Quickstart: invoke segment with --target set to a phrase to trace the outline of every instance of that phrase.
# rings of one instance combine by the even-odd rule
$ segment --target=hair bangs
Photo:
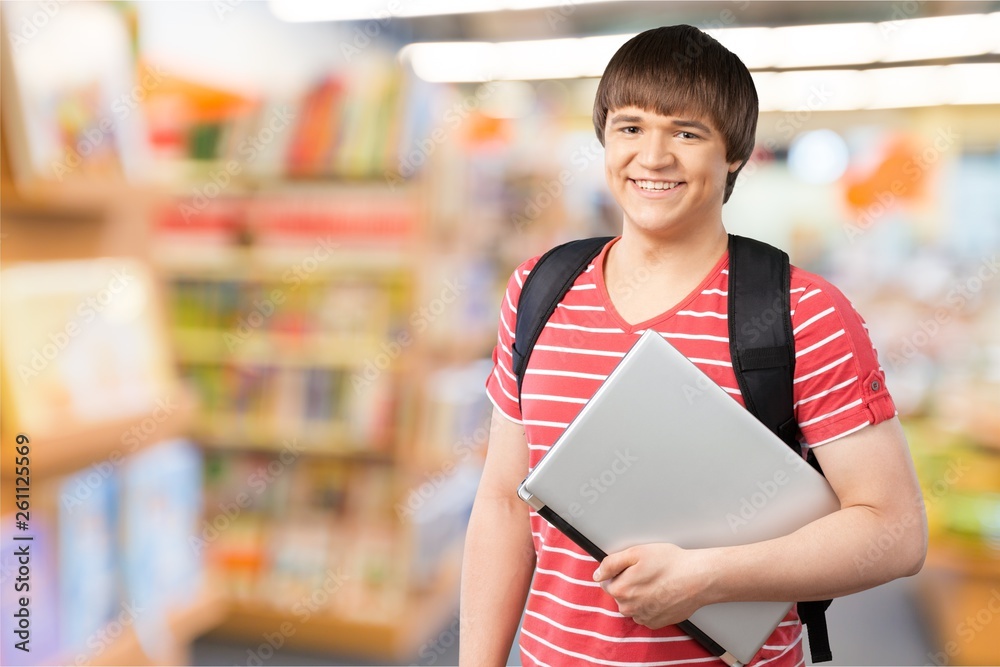
[[[603,89],[601,130],[597,133],[603,144],[603,129],[606,123],[608,111],[631,106],[665,116],[707,118],[717,127],[721,127],[711,103],[711,95],[704,83],[691,76],[685,76],[666,68],[657,67],[642,69],[633,73],[618,71],[618,81]]]

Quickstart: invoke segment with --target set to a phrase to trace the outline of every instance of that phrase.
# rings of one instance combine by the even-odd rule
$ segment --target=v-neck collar
[[[615,307],[609,295],[605,281],[604,266],[609,248],[620,240],[622,236],[618,236],[607,243],[594,261],[595,282],[604,307],[609,317],[626,333],[636,333],[642,331],[671,317],[694,301],[717,277],[720,272],[727,266],[729,259],[728,248],[714,267],[710,270],[697,287],[670,309],[644,321],[634,324],[629,324],[620,314]]]

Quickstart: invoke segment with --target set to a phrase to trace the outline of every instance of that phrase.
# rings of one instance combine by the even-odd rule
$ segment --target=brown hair
[[[723,203],[729,200],[737,177],[753,151],[758,114],[758,98],[750,73],[741,60],[712,37],[691,25],[677,25],[647,30],[630,39],[613,56],[600,81],[595,100],[593,120],[598,139],[603,146],[608,111],[627,106],[634,106],[665,115],[690,113],[709,118],[724,137],[728,162],[743,161],[738,169],[728,175]]]

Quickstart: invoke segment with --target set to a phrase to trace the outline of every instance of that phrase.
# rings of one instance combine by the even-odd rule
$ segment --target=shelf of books
[[[31,566],[24,591],[30,592],[30,631],[26,645],[6,641],[2,647],[4,665],[93,664],[123,665],[188,663],[187,644],[220,621],[227,605],[219,590],[206,580],[200,556],[189,546],[192,530],[201,513],[201,454],[187,439],[172,439],[153,444],[115,464],[103,459],[74,473],[53,478],[31,476],[31,508],[28,514],[27,542],[4,542],[0,563],[5,579],[18,571],[20,560],[18,548],[28,544]],[[20,603],[3,592],[4,625],[8,637],[17,635],[8,619],[16,619]],[[13,526],[16,508],[5,508],[3,520]]]
[[[212,635],[258,642],[262,636],[281,635],[281,645],[399,659],[414,656],[420,644],[445,626],[456,605],[461,537],[478,478],[477,460],[466,453],[443,473],[438,467],[450,445],[428,452],[426,433],[447,443],[460,441],[454,422],[484,407],[440,397],[431,380],[444,373],[427,355],[431,319],[447,320],[443,313],[421,315],[421,307],[438,287],[426,268],[432,262],[422,233],[428,205],[420,186],[335,181],[324,184],[285,182],[266,189],[219,198],[192,212],[194,201],[179,199],[160,213],[156,257],[167,286],[174,349],[183,376],[200,399],[192,434],[205,449],[206,510],[198,543],[232,603],[228,616]]]
[[[45,628],[34,626],[31,658],[3,651],[2,663],[184,664],[187,641],[209,630],[258,642],[264,632],[282,634],[281,645],[404,657],[446,624],[457,603],[458,559],[488,426],[481,367],[469,374],[468,363],[483,352],[481,331],[463,325],[493,308],[469,297],[491,283],[478,268],[428,251],[428,226],[438,226],[432,200],[446,189],[425,187],[429,164],[461,142],[433,124],[454,92],[424,83],[377,49],[290,99],[264,99],[215,88],[135,59],[115,14],[96,8],[115,60],[102,69],[87,59],[50,65],[42,36],[16,55],[3,39],[5,215],[64,220],[109,218],[122,200],[137,200],[151,219],[131,219],[127,230],[97,228],[94,235],[138,238],[135,256],[151,256],[153,265],[111,257],[11,266],[4,271],[3,370],[3,475],[6,483],[16,433],[30,437],[33,501],[31,527],[39,576],[31,613],[55,619]],[[153,75],[140,110],[115,123],[100,146],[86,155],[71,155],[94,125],[117,114],[106,103]],[[16,81],[37,81],[39,70],[78,67],[90,87],[15,86]],[[18,601],[3,597],[5,637]],[[3,545],[4,577],[17,557]],[[37,245],[24,255],[48,256]],[[62,256],[89,254],[63,247]]]
[[[962,390],[941,394],[939,416],[912,425],[908,433],[919,477],[922,482],[930,532],[927,560],[915,581],[922,609],[934,633],[936,664],[979,665],[1000,663],[1000,634],[983,630],[1000,603],[997,592],[1000,588],[1000,497],[996,491],[1000,473],[1000,426],[996,420],[1000,382],[971,382]]]
[[[188,544],[202,513],[202,453],[181,435],[188,430],[194,411],[194,397],[179,384],[168,349],[155,279],[149,267],[136,259],[107,257],[54,262],[19,262],[2,270],[4,318],[0,326],[4,418],[2,424],[4,489],[0,509],[5,526],[18,529],[17,540],[4,541],[0,560],[3,581],[20,580],[0,593],[4,637],[15,637],[27,613],[31,630],[18,642],[2,642],[2,664],[149,664],[155,662],[186,663],[187,644],[222,618],[226,601],[204,576],[203,558]],[[30,568],[24,573],[24,549],[30,554]]]
[[[424,591],[402,594],[386,580],[373,587],[372,583],[352,584],[350,576],[332,570],[308,592],[301,593],[297,600],[242,603],[235,604],[230,621],[215,632],[215,636],[259,642],[261,637],[277,636],[304,649],[327,652],[333,647],[344,654],[378,656],[384,659],[403,660],[412,659],[423,644],[454,622],[456,615],[456,593],[459,571],[456,552],[454,562],[443,568],[445,576]],[[326,599],[337,600],[336,604],[326,604]]]

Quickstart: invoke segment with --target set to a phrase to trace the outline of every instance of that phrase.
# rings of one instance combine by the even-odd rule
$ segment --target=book
[[[10,428],[40,435],[144,414],[153,410],[157,400],[175,391],[175,374],[155,308],[154,278],[147,265],[133,258],[99,258],[44,262],[25,262],[2,269],[5,316],[0,324],[2,332],[2,368],[9,378],[6,400]]]
[[[187,439],[178,438],[153,445],[128,457],[122,465],[121,480],[121,547],[124,597],[148,610],[144,618],[163,614],[172,607],[190,604],[200,591],[203,583],[203,568],[201,556],[192,546],[192,538],[197,537],[203,506],[202,477],[202,459],[199,449]]]
[[[88,643],[119,611],[119,592],[117,573],[119,563],[118,544],[118,471],[109,465],[97,473],[97,467],[87,468],[63,480],[59,490],[58,535],[60,645],[66,650],[75,652],[85,649]]]
[[[321,80],[314,88],[306,92],[300,105],[297,120],[286,156],[287,173],[291,175],[313,175],[326,173],[331,156],[336,148],[339,134],[338,130],[339,110],[342,103],[344,91],[344,83],[339,77],[331,75]]]
[[[12,142],[11,156],[15,179],[26,182],[48,182],[55,185],[76,181],[85,183],[117,181],[124,177],[136,182],[148,179],[149,147],[142,114],[126,112],[121,100],[130,99],[137,87],[137,71],[122,16],[107,6],[73,3],[48,16],[32,3],[3,3],[2,10],[6,26],[44,25],[44,29],[31,28],[34,33],[29,40],[19,30],[10,32],[10,40],[3,40],[3,95],[12,102],[3,106],[8,131],[4,137]],[[102,58],[88,57],[95,42],[101,45]],[[141,74],[156,81],[158,73],[147,71]],[[87,31],[79,31],[77,25],[88,25]]]

